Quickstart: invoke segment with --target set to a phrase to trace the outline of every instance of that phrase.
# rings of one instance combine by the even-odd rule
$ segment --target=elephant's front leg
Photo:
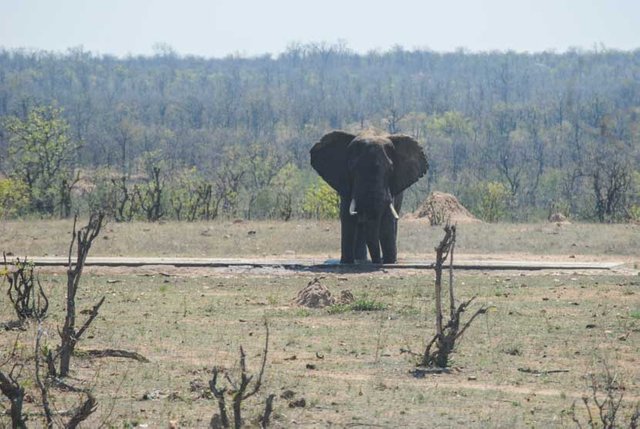
[[[341,258],[340,262],[346,264],[350,264],[354,263],[354,244],[356,240],[357,220],[357,216],[352,216],[349,212],[350,199],[348,198],[341,197],[340,202],[341,235]]]
[[[366,242],[371,258],[372,263],[377,264],[382,263],[380,248],[380,236],[379,227],[380,223],[379,220],[370,220],[366,222],[365,231],[366,229]]]
[[[357,222],[355,237],[353,245],[354,245],[354,257],[356,262],[367,262],[367,240],[366,242],[367,233],[366,229],[367,227],[366,223],[361,221]]]
[[[386,264],[393,264],[397,262],[397,219],[389,212],[384,215],[381,220],[380,231],[380,243],[382,248],[383,262]]]

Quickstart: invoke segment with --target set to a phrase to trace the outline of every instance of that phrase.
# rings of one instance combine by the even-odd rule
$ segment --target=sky
[[[210,57],[223,57],[229,55],[251,56],[280,53],[296,43],[344,43],[349,49],[362,53],[374,50],[385,51],[396,46],[446,52],[462,48],[472,52],[513,50],[518,52],[563,51],[575,48],[590,50],[596,48],[631,50],[640,48],[640,0],[293,0],[0,0],[0,47],[39,49],[61,52],[79,47],[97,54],[111,54],[120,56],[157,53],[159,46],[171,47],[177,54]]]

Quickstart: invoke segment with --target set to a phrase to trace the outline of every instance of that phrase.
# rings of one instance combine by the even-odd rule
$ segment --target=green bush
[[[339,212],[339,197],[336,191],[331,188],[326,182],[321,181],[309,187],[305,193],[303,204],[303,211],[306,216],[318,219],[334,219],[338,218]]]
[[[480,193],[481,197],[477,209],[477,213],[480,218],[487,222],[496,222],[505,219],[508,213],[507,210],[510,194],[508,189],[503,183],[497,182],[486,182],[481,185]]]
[[[9,218],[23,214],[29,206],[28,188],[24,183],[20,181],[7,178],[5,179],[0,179],[0,219],[5,218]]]

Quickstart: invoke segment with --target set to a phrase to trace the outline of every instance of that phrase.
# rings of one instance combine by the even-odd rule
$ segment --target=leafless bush
[[[627,408],[623,406],[624,386],[618,374],[614,373],[606,362],[603,363],[604,370],[602,374],[589,374],[588,379],[588,383],[589,393],[582,396],[581,400],[586,410],[587,416],[586,423],[583,423],[578,417],[576,413],[576,401],[574,401],[569,411],[573,423],[579,428],[587,427],[592,429],[596,428],[611,429],[626,427],[633,429],[638,429],[640,422],[640,403],[636,403],[628,412],[628,423],[624,422],[625,417],[624,412]]]
[[[209,382],[209,386],[213,394],[217,401],[219,412],[212,417],[210,425],[210,429],[225,428],[232,428],[229,418],[226,401],[226,395],[230,394],[232,402],[233,426],[235,429],[239,429],[243,426],[242,411],[242,405],[243,401],[258,393],[262,385],[262,380],[267,358],[269,342],[269,332],[268,323],[265,321],[266,336],[261,365],[258,376],[252,384],[254,376],[248,374],[246,364],[246,356],[242,345],[240,348],[240,356],[239,360],[240,372],[239,376],[234,379],[230,373],[225,370],[215,366],[212,371],[212,378]],[[266,398],[265,408],[263,413],[258,420],[261,428],[268,427],[270,420],[270,416],[273,410],[273,402],[275,395],[271,394]],[[228,390],[230,386],[224,387],[218,386],[219,375],[223,375],[231,387],[231,391]]]
[[[449,356],[453,352],[456,340],[459,339],[477,316],[486,312],[486,308],[484,306],[477,310],[469,320],[460,328],[461,315],[476,297],[473,297],[456,307],[454,293],[453,259],[456,239],[456,226],[447,225],[444,229],[445,236],[436,249],[435,275],[436,333],[428,343],[421,359],[420,366],[428,367],[447,368],[449,361]],[[449,320],[443,326],[442,293],[442,277],[443,265],[449,258]]]
[[[47,297],[38,278],[34,276],[34,265],[26,260],[22,261],[18,259],[11,264],[14,268],[10,269],[5,255],[3,252],[4,268],[3,274],[9,285],[7,294],[21,323],[29,319],[41,320],[45,318],[49,304]]]

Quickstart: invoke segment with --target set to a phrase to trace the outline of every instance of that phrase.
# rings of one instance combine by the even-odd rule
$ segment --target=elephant
[[[428,165],[427,159],[419,143],[410,136],[399,134],[387,134],[372,130],[368,130],[356,135],[342,131],[333,131],[326,134],[310,150],[311,165],[328,184],[339,193],[340,200],[341,242],[341,263],[350,264],[366,260],[367,247],[372,262],[376,264],[392,264],[397,262],[397,224],[402,201],[403,191],[427,173]]]

